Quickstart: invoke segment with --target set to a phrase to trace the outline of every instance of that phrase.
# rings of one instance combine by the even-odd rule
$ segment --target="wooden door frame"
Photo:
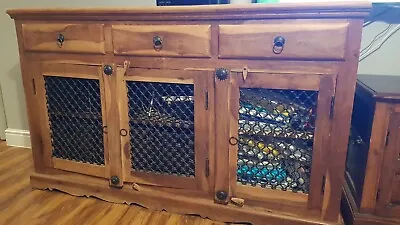
[[[216,110],[216,117],[224,112],[229,114],[228,124],[217,124],[216,132],[219,133],[227,130],[230,132],[222,134],[217,139],[216,146],[226,146],[227,152],[216,152],[216,164],[217,168],[215,193],[221,190],[226,190],[229,194],[226,203],[232,197],[244,198],[248,202],[249,200],[253,204],[274,207],[279,204],[280,209],[307,214],[319,214],[322,207],[323,195],[323,181],[326,169],[323,162],[327,153],[326,148],[329,144],[329,138],[332,120],[330,119],[331,101],[334,96],[336,75],[330,74],[293,74],[262,72],[248,72],[247,80],[243,80],[242,72],[231,72],[229,79],[222,81],[216,79],[216,105],[223,105],[220,110]],[[231,137],[238,138],[239,88],[258,88],[318,91],[317,110],[316,127],[314,133],[313,156],[312,167],[310,179],[310,190],[309,194],[295,193],[288,191],[283,191],[244,186],[237,185],[236,179],[237,161],[237,157],[238,145],[229,145],[228,141],[221,144],[222,140],[227,140]],[[221,167],[229,168],[228,175]],[[224,159],[228,153],[229,165]],[[226,103],[217,99],[226,99],[230,100]],[[225,201],[215,200],[221,203]],[[222,91],[217,89],[221,87]],[[294,82],[297,78],[298,82]],[[218,172],[223,171],[222,174]]]
[[[47,104],[44,78],[45,76],[79,78],[99,80],[102,109],[102,121],[103,125],[108,124],[105,117],[104,88],[103,80],[100,71],[100,67],[94,66],[79,65],[55,63],[41,63],[39,71],[41,72],[36,75],[33,82],[35,82],[35,88],[38,95],[38,109],[41,121],[40,126],[42,137],[43,161],[45,166],[57,169],[100,177],[106,177],[106,169],[108,165],[107,158],[108,152],[108,145],[106,135],[103,136],[104,150],[104,156],[105,162],[104,166],[96,165],[87,163],[77,162],[70,160],[59,159],[52,156],[52,148],[49,122],[49,118],[47,110]]]
[[[206,158],[210,158],[208,137],[209,129],[210,110],[205,109],[203,104],[206,104],[206,94],[210,88],[209,83],[210,72],[198,70],[179,70],[157,69],[131,68],[126,69],[125,73],[119,83],[119,106],[121,114],[120,123],[120,128],[129,131],[128,100],[126,82],[132,81],[143,82],[171,83],[180,84],[194,84],[195,112],[195,164],[195,177],[183,177],[172,175],[155,174],[144,172],[132,171],[131,166],[131,158],[130,135],[121,137],[121,144],[123,163],[124,181],[133,183],[174,188],[181,189],[186,189],[202,191],[208,191],[210,186],[209,177],[206,176]]]
[[[386,144],[383,159],[381,170],[381,175],[379,183],[379,198],[377,198],[376,209],[376,213],[381,216],[398,217],[400,216],[400,204],[393,205],[391,201],[393,190],[393,182],[395,174],[400,164],[399,162],[400,146],[400,113],[392,112],[390,116],[390,119],[388,131],[390,136],[387,136]]]

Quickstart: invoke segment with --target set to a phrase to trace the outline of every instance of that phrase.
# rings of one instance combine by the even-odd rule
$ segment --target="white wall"
[[[15,31],[14,22],[6,13],[6,9],[15,8],[37,8],[72,7],[76,8],[89,7],[125,7],[148,6],[152,6],[156,5],[156,0],[62,0],[0,0],[0,30],[1,34],[0,39],[0,82],[1,92],[4,102],[4,110],[7,121],[7,125],[10,130],[10,136],[19,130],[28,130],[28,125],[24,95],[20,71],[18,49]],[[2,108],[0,105],[0,130],[1,128]]]
[[[400,30],[394,34],[383,44],[381,48],[367,58],[360,62],[359,67],[359,74],[364,74],[387,75],[400,75]],[[374,37],[386,28],[388,24],[384,22],[376,22],[364,28],[363,34],[362,45],[361,43],[363,49],[366,46],[372,41]]]

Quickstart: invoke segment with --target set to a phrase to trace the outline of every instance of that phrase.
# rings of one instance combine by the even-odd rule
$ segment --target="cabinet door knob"
[[[65,40],[65,39],[64,35],[60,33],[59,35],[58,33],[57,42],[58,47],[60,47],[61,48]]]
[[[103,70],[104,74],[109,75],[109,76],[113,74],[113,69],[111,65],[104,65],[104,66]]]
[[[274,41],[273,50],[274,54],[280,54],[282,52],[286,41],[284,37],[280,36],[276,36],[278,37],[275,37],[273,43]]]
[[[155,50],[158,51],[162,49],[162,46],[163,42],[161,37],[159,36],[154,36],[153,39],[153,45]]]
[[[111,184],[116,185],[118,185],[120,182],[120,180],[118,176],[112,176],[111,179]]]
[[[224,68],[218,68],[215,70],[215,74],[218,79],[222,81],[227,79],[228,78],[228,74],[229,74],[228,70]]]
[[[221,201],[225,201],[228,197],[228,196],[227,192],[223,191],[218,191],[216,194],[216,198]]]

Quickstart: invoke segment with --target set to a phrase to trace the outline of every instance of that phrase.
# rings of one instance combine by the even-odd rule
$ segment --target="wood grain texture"
[[[84,163],[67,160],[55,158],[53,156],[52,161],[52,163],[54,168],[73,172],[85,174],[93,176],[103,177],[107,177],[106,172],[105,166],[100,166],[87,163]]]
[[[380,194],[376,204],[376,211],[378,215],[390,217],[395,217],[400,218],[400,208],[399,201],[397,193],[400,188],[398,185],[400,184],[399,179],[400,174],[399,171],[396,171],[396,167],[399,162],[400,142],[400,114],[393,113],[390,117],[390,123],[388,131],[393,136],[389,136],[387,142],[387,146],[385,147],[381,171],[381,175],[379,185]]]
[[[0,172],[0,180],[3,184],[0,189],[0,224],[14,225],[29,224],[35,225],[50,224],[81,224],[96,225],[100,224],[109,225],[173,225],[177,224],[196,225],[222,225],[223,223],[202,218],[197,216],[181,215],[165,212],[147,209],[136,205],[114,204],[92,198],[80,197],[75,197],[70,195],[55,191],[32,190],[29,184],[29,175],[33,171],[32,152],[30,149],[7,147],[5,142],[0,142]]]
[[[184,189],[197,190],[198,188],[197,182],[199,182],[193,177],[185,177],[173,175],[169,175],[149,173],[136,171],[131,171],[129,175],[127,173],[125,180],[129,182],[134,182],[134,183],[150,185],[166,187]]]
[[[210,44],[211,38],[210,25],[131,25],[113,25],[112,29],[114,53],[117,55],[162,56],[187,57],[210,57]],[[160,49],[156,50],[153,43],[153,39],[156,35],[162,39],[162,46]]]
[[[28,61],[24,58],[25,53],[23,49],[22,26],[21,22],[15,20],[15,24],[16,30],[19,50],[20,60],[20,64],[22,76],[22,81],[24,89],[25,100],[26,104],[26,108],[28,116],[28,121],[30,132],[30,137],[32,150],[32,154],[34,159],[34,165],[35,169],[39,169],[44,167],[46,165],[44,159],[43,146],[42,148],[43,141],[41,135],[42,130],[41,127],[42,116],[40,106],[38,111],[38,105],[44,106],[40,104],[40,98],[37,92],[37,83],[40,78],[41,80],[41,64]]]
[[[99,79],[101,74],[100,72],[99,74],[99,67],[97,66],[79,65],[75,65],[59,63],[42,63],[41,67],[41,71],[42,75],[48,76],[52,76],[67,77],[74,78],[95,79]]]
[[[279,58],[286,59],[291,58],[314,59],[343,59],[344,57],[348,23],[333,23],[293,24],[289,20],[287,24],[273,24],[275,23],[259,24],[231,25],[219,25],[219,58]],[[274,39],[279,36],[285,39],[283,50],[280,54],[273,53]]]
[[[330,160],[328,165],[326,179],[325,189],[322,210],[322,219],[329,221],[337,221],[339,216],[341,195],[341,189],[344,182],[345,164],[347,151],[351,117],[356,80],[359,54],[362,26],[362,20],[352,20],[348,29],[353,32],[348,32],[345,57],[346,57],[346,61],[341,65],[336,81],[335,104],[334,104],[332,128],[329,151],[327,155]]]
[[[314,134],[314,139],[311,172],[310,189],[309,193],[308,206],[311,209],[320,209],[322,206],[323,191],[322,190],[324,179],[326,171],[326,165],[329,160],[326,156],[328,152],[325,150],[329,148],[329,144],[331,129],[331,122],[330,118],[331,102],[332,98],[334,95],[334,86],[333,81],[331,76],[326,75],[321,79],[318,98],[315,127]]]
[[[346,225],[396,225],[400,223],[400,220],[393,218],[379,216],[368,213],[361,213],[358,208],[356,204],[350,189],[347,183],[344,184],[342,202],[341,206],[343,214],[342,214]]]
[[[109,65],[112,66],[113,71],[112,75],[106,75],[102,70],[102,76],[104,84],[104,88],[106,108],[106,113],[107,134],[106,134],[108,146],[105,147],[108,148],[108,157],[109,161],[108,168],[108,177],[116,176],[120,179],[120,183],[114,186],[122,186],[124,178],[124,175],[122,169],[122,157],[120,141],[121,139],[120,130],[123,128],[120,128],[119,107],[118,103],[119,101],[118,89],[121,88],[118,84],[120,84],[119,80],[122,79],[123,73],[123,68],[119,67],[112,63],[108,64],[105,63],[101,68],[104,68],[105,65]],[[111,180],[110,181],[110,185],[112,185]]]
[[[229,146],[228,144],[229,158],[229,181],[230,195],[234,197],[245,198],[245,202],[247,200],[246,196],[239,195],[240,186],[237,181],[238,161],[238,144],[234,145],[230,144],[229,141],[232,137],[235,140],[239,140],[239,120],[240,98],[240,89],[239,85],[242,79],[242,75],[239,73],[231,72],[231,75],[229,91],[229,116],[228,114],[229,122],[229,133],[228,140]]]
[[[148,82],[164,82],[168,83],[187,84],[194,84],[194,76],[195,72],[188,70],[179,70],[157,69],[134,68],[133,68],[127,69],[125,80],[129,81]]]
[[[215,204],[213,200],[194,197],[189,198],[177,195],[165,195],[164,193],[153,190],[137,192],[129,186],[125,186],[121,189],[109,188],[105,181],[97,178],[88,179],[87,177],[76,174],[61,172],[54,173],[49,171],[50,175],[45,173],[35,174],[31,177],[33,187],[41,189],[51,187],[58,190],[62,190],[74,195],[80,196],[95,195],[100,198],[108,201],[126,203],[134,202],[154,210],[161,210],[165,209],[169,212],[178,212],[186,214],[197,214],[221,221],[237,222],[244,221],[248,221],[256,225],[270,225],[281,224],[283,218],[286,221],[282,224],[299,225],[313,224],[328,225],[337,225],[340,223],[324,222],[310,218],[298,218],[286,213],[277,214],[267,210],[257,207],[248,206],[238,207],[231,204],[227,205]],[[65,176],[70,179],[64,179]]]
[[[165,209],[172,212],[193,213],[224,221],[242,222],[247,221],[256,224],[333,224],[341,223],[338,215],[342,172],[344,165],[346,130],[351,98],[363,18],[369,9],[370,3],[352,3],[308,4],[287,4],[235,6],[162,7],[147,9],[106,9],[14,10],[8,11],[19,23],[17,29],[24,64],[24,77],[29,85],[29,70],[41,79],[33,83],[42,90],[44,85],[41,65],[45,65],[49,73],[65,76],[87,78],[100,80],[103,109],[103,122],[107,127],[105,158],[107,175],[118,175],[125,182],[118,188],[110,187],[107,179],[54,169],[39,167],[32,177],[33,187],[59,189],[77,195],[95,196],[109,201],[138,203],[159,210]],[[331,76],[331,81],[336,89],[339,100],[335,107],[336,123],[333,128],[331,145],[327,148],[333,161],[327,165],[328,176],[323,207],[308,209],[307,196],[287,193],[280,194],[267,190],[238,187],[234,184],[236,155],[230,149],[228,140],[237,130],[237,107],[238,93],[234,94],[230,89],[238,87],[255,87],[276,89],[321,90],[321,84],[326,76]],[[118,128],[129,129],[129,123],[126,85],[127,81],[195,84],[196,113],[196,139],[196,177],[192,179],[173,176],[153,175],[131,171],[131,150],[128,137],[120,137]],[[99,26],[102,33],[94,43],[99,44],[103,41],[102,50],[93,54],[80,54],[90,52],[65,52],[56,50],[25,50],[26,37],[23,33],[22,24],[27,27],[33,26],[32,33],[41,37],[27,40],[31,46],[41,46],[52,41],[48,36],[58,35],[60,29],[78,30],[79,26]],[[257,52],[263,48],[248,48],[240,42],[231,44],[230,48],[243,50],[237,58],[222,58],[218,56],[223,34],[224,25],[245,27],[238,33],[251,47],[255,43],[245,31],[254,26],[262,28],[260,33],[272,38],[279,29],[289,38],[284,51],[292,55],[275,58]],[[37,153],[34,159],[51,161],[51,144],[47,124],[44,91],[39,90],[36,99],[28,94],[26,100],[34,100],[33,108],[39,105],[40,113],[28,112],[39,119],[43,127],[33,130]],[[106,215],[111,219],[94,218],[96,224],[107,224],[119,217],[125,217],[134,224],[157,223],[166,216],[147,212],[136,211],[140,216],[126,215],[130,207],[121,207],[121,211]],[[77,222],[88,215],[79,211],[90,212],[94,202],[89,200],[78,204],[72,203],[70,208],[75,208],[67,218],[51,218],[57,222],[66,224]],[[321,34],[334,26],[338,39],[329,38],[325,40],[304,39],[303,34],[311,31]],[[239,78],[235,84],[231,78],[224,81],[211,79],[216,68],[225,67]],[[114,78],[108,78],[99,71],[105,63],[110,63],[118,73]],[[230,198],[244,196],[244,207],[238,207],[228,203]],[[152,41],[156,34],[164,40],[162,48],[155,51]],[[221,190],[229,194],[227,200],[215,201],[215,192]],[[205,102],[204,89],[209,89],[209,111],[199,109]],[[208,156],[210,160],[210,176],[206,180],[204,159]],[[121,67],[125,61],[131,61],[131,68],[122,76]],[[301,54],[288,47],[296,42],[295,48],[301,48],[303,41],[308,48],[301,49]],[[246,81],[242,80],[241,72],[245,68],[249,69]],[[35,29],[46,23],[51,24],[43,32]],[[168,223],[178,223],[180,216],[172,216]],[[264,26],[274,25],[270,31],[265,31]],[[330,50],[320,47],[323,40]],[[314,183],[320,184],[320,174]],[[269,47],[272,42],[263,40]],[[76,39],[83,40],[90,34]],[[96,70],[97,76],[90,76]],[[97,211],[106,212],[97,207]],[[297,37],[300,41],[292,42]],[[8,193],[15,192],[9,188]]]
[[[248,77],[245,81],[243,78],[237,80],[238,85],[243,88],[262,88],[279,89],[302,90],[319,90],[320,82],[322,75],[316,75],[297,73],[292,74],[278,73],[270,73],[263,71],[256,71],[250,70],[248,73]]]
[[[40,140],[41,144],[39,148],[33,150],[42,152],[42,158],[43,162],[46,167],[52,167],[52,148],[49,118],[47,106],[46,92],[45,85],[45,76],[42,75],[41,66],[39,63],[39,69],[35,75],[35,81],[37,100],[38,105],[36,105],[40,121],[40,127],[36,128],[40,130]]]
[[[22,24],[23,45],[25,50],[28,51],[63,52],[88,53],[94,53],[105,54],[104,28],[104,24]],[[60,48],[57,43],[58,34],[64,34],[65,40]]]
[[[374,212],[376,205],[376,200],[380,177],[384,153],[386,134],[388,129],[390,116],[389,107],[386,103],[377,103],[375,108],[374,119],[373,123],[372,128],[368,158],[366,169],[362,198],[361,203],[361,212]]]
[[[293,3],[266,5],[255,4],[239,5],[219,5],[197,6],[153,7],[130,8],[100,9],[18,9],[8,10],[7,13],[14,19],[70,19],[76,17],[84,17],[91,20],[134,20],[143,21],[178,20],[182,21],[211,19],[218,20],[241,19],[245,18],[247,19],[308,18],[312,17],[329,18],[362,18],[367,16],[371,7],[371,3],[367,1],[354,1],[350,2],[344,1],[342,2],[331,2]]]
[[[188,58],[166,57],[130,56],[113,56],[112,58],[114,63],[118,65],[123,65],[124,61],[131,61],[131,66],[136,68],[159,69],[186,70],[195,68],[198,69],[203,69],[212,71],[219,67],[231,68],[234,70],[242,70],[245,64],[250,70],[262,70],[269,73],[299,73],[299,71],[304,74],[337,74],[342,63],[337,61],[288,61],[284,60],[232,59],[220,59],[216,60],[212,58]],[[100,66],[102,62],[106,62],[110,60],[110,55],[91,55],[88,57],[82,54],[67,54],[41,53],[25,52],[25,56],[29,61],[36,62],[42,62],[63,63],[83,65],[95,65]]]
[[[209,143],[208,138],[208,120],[210,112],[208,108],[209,103],[208,102],[209,97],[208,94],[208,79],[212,79],[209,75],[208,71],[196,71],[194,78],[194,115],[195,149],[195,178],[197,182],[197,190],[208,191],[209,185],[209,180],[207,176],[210,174],[209,168],[205,168],[209,165],[209,154],[208,147]]]
[[[230,155],[229,150],[230,120],[226,119],[222,119],[230,115],[230,106],[229,102],[230,96],[230,83],[231,75],[229,75],[227,79],[223,80],[219,80],[214,74],[215,86],[215,97],[214,101],[215,105],[215,116],[216,120],[215,127],[215,168],[214,172],[215,176],[215,193],[222,191],[230,195],[230,172],[229,170],[230,166],[229,159]],[[222,203],[226,204],[229,200],[229,195],[227,199],[221,200],[215,196],[215,202]]]

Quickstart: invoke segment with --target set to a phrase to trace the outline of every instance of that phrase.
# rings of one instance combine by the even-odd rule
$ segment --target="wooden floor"
[[[0,142],[0,225],[57,225],[61,224],[70,225],[90,224],[97,225],[112,225],[116,224],[121,225],[193,225],[223,225],[224,223],[212,221],[195,216],[191,216],[179,215],[166,212],[152,211],[136,205],[116,204],[109,203],[95,198],[75,197],[60,192],[52,191],[32,190],[29,183],[29,175],[32,170],[32,155],[30,149],[11,147],[7,147],[5,142]]]

